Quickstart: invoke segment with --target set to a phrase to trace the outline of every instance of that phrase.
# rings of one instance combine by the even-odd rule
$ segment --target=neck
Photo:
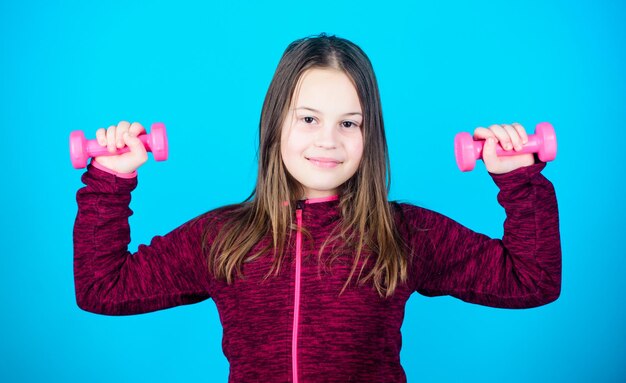
[[[307,198],[305,197],[304,199],[306,204],[325,202],[332,201],[340,199],[338,195],[332,195],[330,196],[321,197],[311,198]]]

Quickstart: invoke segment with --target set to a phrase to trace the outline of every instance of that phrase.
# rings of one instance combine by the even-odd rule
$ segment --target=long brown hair
[[[273,249],[274,261],[265,278],[279,273],[284,254],[285,245],[294,227],[292,219],[295,198],[300,195],[301,186],[287,171],[282,161],[280,146],[281,129],[287,117],[297,83],[304,72],[312,68],[331,68],[343,71],[352,81],[356,89],[363,113],[362,129],[364,149],[359,167],[355,174],[340,187],[340,206],[343,219],[337,230],[325,242],[320,251],[320,255],[326,245],[339,237],[346,246],[353,246],[354,258],[351,272],[341,292],[345,290],[356,271],[362,256],[362,266],[357,279],[360,284],[371,279],[381,298],[391,296],[399,283],[407,280],[407,262],[401,239],[395,227],[393,213],[387,199],[390,182],[389,160],[378,86],[371,63],[365,53],[356,45],[346,39],[322,34],[297,40],[290,44],[284,52],[271,82],[263,104],[259,129],[258,175],[255,189],[244,203],[234,206],[208,249],[209,268],[216,278],[232,283],[236,273],[240,277],[243,263],[252,261],[268,250]],[[267,248],[252,253],[253,248],[269,232],[273,240]],[[373,266],[367,275],[361,276],[365,266],[371,261]]]

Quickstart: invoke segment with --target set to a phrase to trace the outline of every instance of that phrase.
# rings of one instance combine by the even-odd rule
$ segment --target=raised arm
[[[499,189],[498,200],[505,210],[507,217],[504,224],[504,234],[502,239],[493,239],[475,232],[440,214],[406,205],[402,206],[405,219],[404,227],[413,254],[414,288],[420,293],[427,296],[451,295],[468,302],[495,307],[514,308],[525,308],[543,305],[553,301],[559,296],[561,283],[561,251],[557,202],[553,186],[540,172],[546,164],[537,164],[527,167],[523,167],[508,173],[492,176]]]
[[[74,271],[77,304],[84,310],[106,315],[125,315],[143,313],[201,301],[209,297],[211,285],[207,266],[202,255],[202,232],[206,219],[199,219],[188,222],[166,235],[155,237],[148,246],[141,244],[135,254],[129,253],[130,232],[128,218],[132,213],[129,207],[131,192],[137,184],[136,178],[121,178],[90,165],[82,179],[86,186],[77,192],[78,211],[74,228]]]

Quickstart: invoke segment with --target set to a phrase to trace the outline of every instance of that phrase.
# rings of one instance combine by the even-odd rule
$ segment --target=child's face
[[[289,112],[282,128],[281,139],[281,153],[283,162],[289,173],[302,185],[305,194],[302,198],[318,198],[337,194],[338,187],[353,176],[357,170],[363,153],[363,138],[361,128],[363,121],[362,111],[356,90],[348,76],[339,70],[315,68],[305,71],[299,80]]]

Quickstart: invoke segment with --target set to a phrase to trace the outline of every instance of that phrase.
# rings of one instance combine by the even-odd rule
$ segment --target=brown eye
[[[354,122],[350,121],[344,121],[343,123],[342,121],[342,126],[346,128],[356,127],[357,126]]]
[[[313,117],[307,116],[308,117],[304,117],[303,119],[305,123],[310,124],[314,122],[314,121]]]

